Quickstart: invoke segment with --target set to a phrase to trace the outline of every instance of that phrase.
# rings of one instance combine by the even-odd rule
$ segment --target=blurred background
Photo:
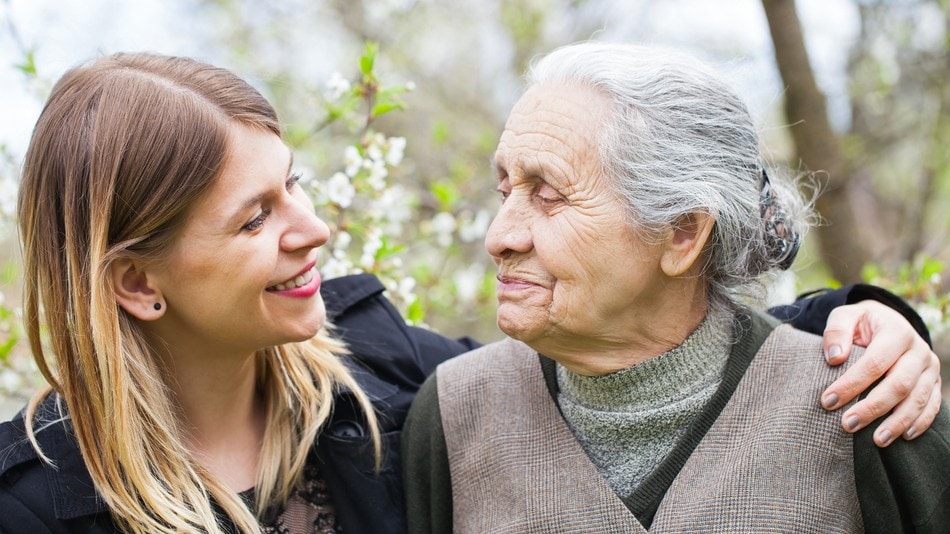
[[[824,223],[809,235],[791,274],[774,291],[776,301],[788,301],[802,291],[864,281],[884,286],[911,302],[929,325],[943,362],[945,384],[950,384],[950,351],[946,263],[950,258],[950,31],[950,0],[365,0],[83,0],[0,0],[0,389],[0,419],[10,416],[38,385],[17,318],[18,269],[14,211],[19,164],[50,85],[70,66],[102,54],[120,51],[148,51],[196,57],[233,70],[256,86],[276,105],[320,213],[337,231],[322,269],[326,277],[361,271],[378,272],[393,299],[410,320],[452,336],[471,335],[485,342],[501,337],[494,324],[494,271],[480,243],[497,203],[489,162],[505,118],[522,89],[521,75],[532,58],[563,44],[589,39],[654,43],[687,50],[717,67],[744,96],[761,128],[764,159],[793,173],[814,171],[822,193],[817,204]]]

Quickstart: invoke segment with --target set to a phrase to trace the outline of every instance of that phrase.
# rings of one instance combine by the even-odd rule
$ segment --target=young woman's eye
[[[290,176],[285,185],[288,191],[292,190],[298,183],[302,177],[302,173],[296,172]]]
[[[242,227],[242,230],[250,231],[254,231],[260,229],[263,225],[267,217],[270,215],[271,211],[270,209],[263,209],[259,215],[249,222]]]

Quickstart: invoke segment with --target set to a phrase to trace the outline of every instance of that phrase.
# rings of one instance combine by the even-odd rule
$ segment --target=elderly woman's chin
[[[543,334],[549,322],[545,310],[534,308],[528,308],[512,303],[500,302],[497,313],[497,324],[500,330],[508,336],[514,339],[527,343]]]

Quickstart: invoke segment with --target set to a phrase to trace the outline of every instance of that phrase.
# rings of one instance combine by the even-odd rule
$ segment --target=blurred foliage
[[[943,275],[946,266],[943,262],[927,256],[922,256],[913,261],[904,263],[896,272],[888,272],[873,264],[866,265],[863,270],[863,278],[867,283],[885,287],[911,304],[922,318],[930,331],[932,338],[938,339],[945,334],[950,326],[950,294],[943,288]]]

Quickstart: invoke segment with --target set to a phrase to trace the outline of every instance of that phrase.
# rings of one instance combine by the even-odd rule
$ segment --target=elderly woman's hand
[[[849,402],[883,376],[881,382],[872,389],[865,398],[854,405],[842,415],[842,425],[847,432],[854,432],[864,427],[870,422],[893,411],[875,432],[874,442],[884,448],[900,435],[912,440],[930,426],[939,410],[942,392],[939,360],[929,346],[897,311],[875,301],[869,300],[836,308],[829,317],[824,335],[824,350],[829,364],[837,365],[847,360],[854,344],[868,347],[865,354],[843,375],[826,389],[821,398],[822,405],[827,409],[833,410]]]

